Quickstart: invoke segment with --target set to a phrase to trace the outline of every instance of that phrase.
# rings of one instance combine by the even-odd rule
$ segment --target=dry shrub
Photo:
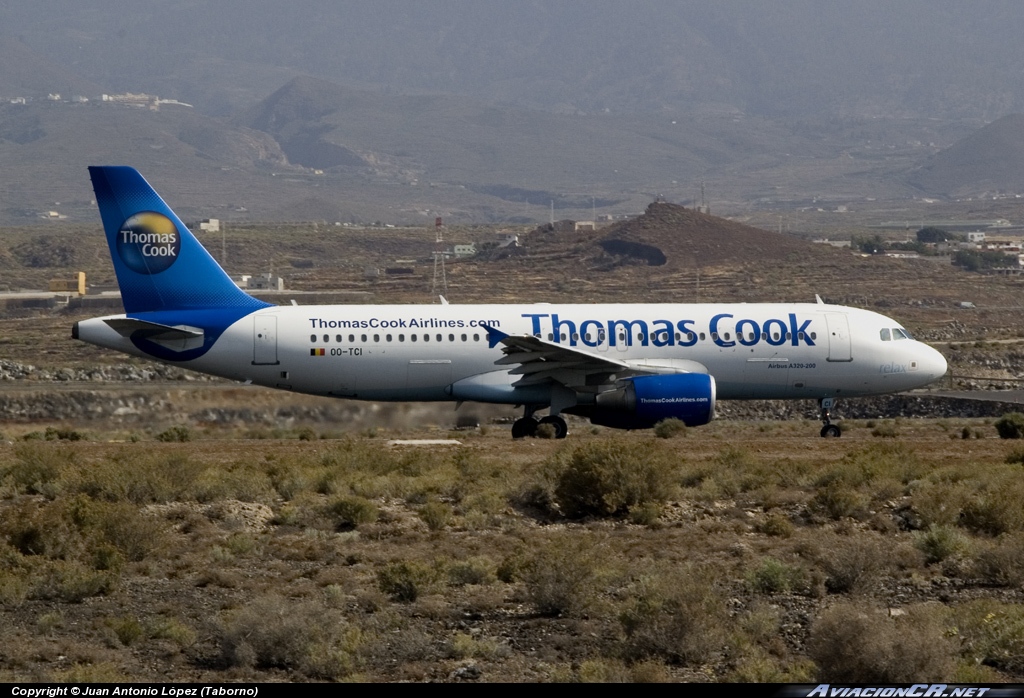
[[[73,450],[65,446],[48,443],[32,442],[17,445],[14,449],[15,462],[5,467],[0,467],[0,482],[7,481],[12,484],[18,493],[41,494],[51,498],[55,497],[59,491],[58,480],[65,471],[74,465],[76,458]]]
[[[354,496],[343,496],[334,500],[328,507],[329,514],[334,518],[338,530],[349,530],[361,524],[366,524],[376,522],[379,516],[379,509],[374,503],[364,497]]]
[[[974,495],[963,507],[961,518],[962,525],[974,531],[994,536],[1024,529],[1024,507],[1020,506],[1024,498],[1024,484],[1004,478],[996,482],[986,483],[986,487]]]
[[[126,447],[108,459],[91,467],[75,469],[67,478],[68,490],[84,493],[95,499],[138,504],[171,502],[195,498],[192,487],[208,467],[184,453],[158,454],[139,454],[140,447]]]
[[[342,678],[352,673],[358,664],[361,636],[358,629],[349,625],[337,611],[317,603],[290,600],[279,596],[267,596],[258,599],[245,606],[222,623],[219,639],[223,658],[231,666],[274,668],[297,671],[308,677],[329,680]]]
[[[557,474],[557,485],[554,491],[555,499],[564,514],[570,517],[623,515],[631,508],[647,503],[663,504],[673,492],[676,471],[675,459],[669,451],[658,444],[609,439],[586,444],[558,453],[549,465]]]
[[[1000,586],[1015,587],[1024,583],[1024,534],[1017,533],[1002,536],[996,541],[986,545],[982,545],[975,555],[974,564],[975,571],[985,583]]]
[[[790,565],[771,557],[767,557],[747,575],[747,581],[756,592],[768,594],[777,593],[784,593],[805,586],[805,575],[803,570],[798,567]]]
[[[856,536],[835,536],[824,545],[819,561],[820,566],[825,575],[825,586],[831,593],[852,593],[865,591],[871,584],[880,578],[884,570],[890,567],[891,544],[887,544],[878,536],[863,534]]]
[[[28,598],[40,600],[54,600],[72,603],[79,603],[90,597],[104,595],[112,591],[116,584],[116,578],[111,572],[94,570],[76,561],[53,560],[40,567],[32,576]]]
[[[170,443],[184,443],[192,440],[192,433],[190,427],[183,425],[180,425],[171,427],[155,436],[158,441]]]
[[[124,673],[112,662],[101,662],[93,664],[76,663],[68,669],[55,672],[51,675],[51,680],[58,683],[81,684],[99,683],[112,684],[122,684],[132,680],[128,675]]]
[[[657,423],[654,427],[653,432],[656,437],[664,439],[669,439],[678,436],[685,436],[687,429],[685,423],[677,418],[668,418]]]
[[[98,568],[107,569],[114,565],[97,563],[110,560],[110,547],[115,548],[126,560],[139,561],[164,543],[164,526],[159,520],[143,515],[132,505],[126,503],[95,501],[81,494],[51,503],[25,502],[16,507],[10,516],[5,516],[0,523],[0,533],[23,555],[38,555],[53,559],[76,560],[87,562]]]
[[[421,507],[417,513],[420,518],[427,526],[430,531],[437,532],[445,529],[449,524],[453,516],[453,511],[451,506],[445,503],[437,501],[431,501]]]
[[[660,658],[673,663],[691,663],[707,661],[724,644],[727,617],[723,600],[707,580],[714,577],[702,569],[686,567],[681,569],[659,568],[638,579],[631,590],[631,599],[618,617],[624,633],[623,652],[628,659]]]
[[[911,499],[911,525],[920,528],[926,528],[932,526],[948,526],[958,524],[962,510],[969,498],[968,488],[964,483],[940,481],[925,483],[913,488]]]
[[[777,513],[771,513],[764,520],[755,525],[755,530],[765,535],[773,537],[790,538],[794,532],[794,526],[790,520],[784,515]]]
[[[851,487],[840,482],[833,482],[820,489],[812,498],[808,504],[808,509],[812,514],[834,520],[839,520],[843,518],[862,518],[866,513],[866,502],[864,496],[859,492]]]
[[[388,595],[392,600],[404,603],[411,603],[415,601],[428,590],[436,578],[435,570],[421,562],[413,561],[400,561],[388,565],[377,572],[377,582],[379,590]]]
[[[990,599],[981,599],[961,604],[953,609],[955,632],[961,643],[961,654],[976,665],[984,664],[1017,676],[1024,670],[1024,607],[1016,603],[1006,603]]]
[[[1001,439],[1019,439],[1024,438],[1024,414],[1013,412],[1002,415],[1000,419],[995,422],[994,426],[998,434]]]
[[[808,643],[808,654],[818,667],[818,680],[857,683],[909,683],[921,681],[940,681],[952,675],[955,665],[956,649],[947,634],[940,609],[930,606],[909,607],[906,614],[891,619],[883,610],[866,609],[861,605],[842,603],[824,611],[813,624]]]
[[[734,669],[724,677],[724,680],[733,683],[809,683],[814,673],[814,668],[810,661],[804,660],[787,663],[758,647],[751,647],[738,660]]]
[[[562,535],[552,539],[540,546],[525,564],[521,572],[528,598],[540,614],[549,616],[581,614],[596,601],[598,590],[598,558],[594,546],[586,541],[581,541],[578,536]]]
[[[969,540],[960,530],[953,526],[932,524],[926,531],[915,532],[914,543],[915,547],[923,553],[927,564],[932,564],[944,561],[948,558],[965,554],[970,546]]]
[[[483,557],[475,557],[465,560],[453,562],[448,566],[447,573],[450,585],[458,587],[469,585],[484,585],[494,583],[495,575],[491,561]]]

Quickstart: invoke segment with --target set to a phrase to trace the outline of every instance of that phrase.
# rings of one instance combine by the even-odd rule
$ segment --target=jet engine
[[[707,423],[713,418],[716,396],[716,382],[711,375],[699,373],[641,376],[624,380],[621,386],[597,395],[595,405],[588,411],[591,422],[598,425],[626,429],[641,429],[653,427],[657,423],[668,418],[677,418],[689,426],[699,426]]]

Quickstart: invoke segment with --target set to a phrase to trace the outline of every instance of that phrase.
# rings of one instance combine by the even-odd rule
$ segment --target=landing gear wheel
[[[556,439],[565,439],[568,433],[567,423],[559,416],[547,416],[540,420],[539,424],[543,425],[546,424],[551,425],[554,429]]]
[[[821,437],[826,438],[837,438],[841,436],[841,430],[839,426],[834,424],[828,424],[823,426],[820,432]]]
[[[841,436],[841,430],[838,425],[831,424],[831,411],[837,402],[835,398],[821,398],[819,402],[820,416],[823,426],[820,432],[820,436],[824,438],[837,438]]]
[[[524,417],[515,421],[512,426],[512,439],[520,439],[535,436],[538,425],[538,421],[532,417]]]

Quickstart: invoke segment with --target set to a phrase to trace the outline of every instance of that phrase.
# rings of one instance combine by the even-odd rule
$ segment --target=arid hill
[[[997,120],[933,156],[924,165],[909,176],[908,181],[929,194],[952,196],[970,196],[988,192],[1024,192],[1024,114],[1012,114]]]
[[[618,266],[633,265],[665,267],[665,271],[726,266],[738,266],[775,260],[792,260],[819,257],[824,261],[834,261],[837,252],[833,248],[812,244],[795,237],[752,227],[671,203],[652,202],[641,216],[617,223],[597,233],[575,230],[564,222],[540,227],[527,236],[526,241],[532,252],[543,253],[559,247],[567,251],[571,249],[578,263],[591,267],[609,268]]]

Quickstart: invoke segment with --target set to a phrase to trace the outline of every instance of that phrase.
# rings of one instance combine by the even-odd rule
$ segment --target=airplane
[[[470,401],[523,406],[523,416],[512,424],[513,438],[533,437],[544,424],[557,439],[568,435],[564,413],[586,417],[594,424],[623,429],[646,429],[673,417],[692,427],[713,419],[717,399],[815,399],[819,403],[823,437],[839,437],[841,430],[830,418],[838,398],[889,394],[924,386],[944,376],[948,363],[938,351],[914,339],[900,323],[872,311],[818,302],[812,303],[592,304],[543,303],[488,305],[422,305],[274,305],[252,297],[238,287],[136,169],[122,166],[93,166],[89,170],[126,313],[79,321],[73,325],[72,338],[133,355],[251,384],[330,397],[376,401]]]

